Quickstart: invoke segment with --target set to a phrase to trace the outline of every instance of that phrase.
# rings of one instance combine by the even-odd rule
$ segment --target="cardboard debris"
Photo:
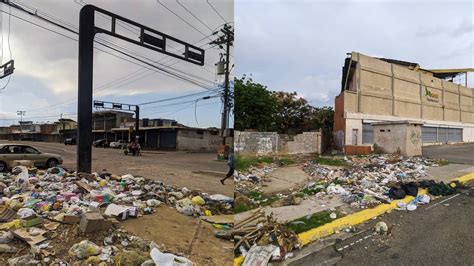
[[[23,240],[29,244],[31,246],[36,245],[48,239],[43,236],[44,233],[45,235],[46,231],[38,228],[19,228],[21,229],[17,229],[12,232],[15,236]],[[30,233],[35,231],[35,234]]]
[[[1,223],[8,222],[14,220],[17,216],[16,212],[11,209],[7,208],[6,206],[0,205],[0,221]]]
[[[137,209],[138,208],[131,206],[120,205],[114,204],[110,204],[105,211],[104,214],[108,216],[114,216],[120,219],[120,220],[124,220],[128,218],[129,216],[134,217],[138,216]]]

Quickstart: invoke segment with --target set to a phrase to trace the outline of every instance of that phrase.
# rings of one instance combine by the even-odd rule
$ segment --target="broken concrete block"
[[[92,213],[86,213],[82,215],[80,222],[80,230],[84,233],[89,233],[98,231],[103,230],[105,226],[105,222],[104,218],[101,214],[94,212],[90,212]]]
[[[81,219],[81,217],[77,215],[64,215],[64,219],[63,222],[69,224],[75,224],[80,223]]]

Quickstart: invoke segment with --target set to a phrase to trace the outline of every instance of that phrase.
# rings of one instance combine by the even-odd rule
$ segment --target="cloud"
[[[0,123],[2,117],[16,116],[16,110],[32,109],[28,116],[56,115],[75,112],[78,80],[78,43],[50,31],[37,27],[11,16],[10,44],[16,69],[6,90],[0,94]],[[132,44],[117,39],[103,34],[97,34],[95,39],[104,42],[113,42],[128,53],[167,67],[172,67],[181,72],[183,76],[190,77],[210,85],[217,80],[214,64],[220,59],[219,50],[208,45],[212,37],[206,38],[153,0],[134,1],[132,6],[129,1],[121,0],[104,1],[94,0],[79,1],[93,4],[185,41],[201,46],[205,49],[206,65],[202,67]],[[147,73],[154,72],[142,67],[141,63],[127,57],[126,61],[96,49],[94,55],[94,95],[104,100],[116,101],[120,99],[126,102],[135,103],[185,94],[203,89],[203,88],[158,72],[144,77]],[[18,0],[19,5],[40,8],[39,13],[45,12],[77,29],[80,6],[73,1],[33,0]],[[179,0],[211,29],[217,28],[224,23],[205,1]],[[205,34],[212,32],[190,15],[173,0],[160,0],[164,5],[175,12]],[[76,35],[59,28],[12,8],[12,14],[34,23],[77,39]],[[229,0],[220,1],[209,0],[226,20],[233,22],[233,1]],[[10,58],[6,40],[8,35],[8,16],[2,13],[4,42],[1,46],[5,60]],[[177,113],[178,119],[194,114],[194,109],[190,108]],[[95,46],[119,57],[125,56],[100,45]],[[101,26],[111,22],[98,15],[96,20]],[[200,124],[215,123],[220,120],[208,117]],[[211,114],[219,117],[220,108],[215,106]],[[10,11],[2,4],[4,12]],[[191,125],[196,125],[195,121],[190,121]],[[105,84],[111,84],[110,86],[100,87]],[[5,83],[1,79],[0,87]]]
[[[342,67],[347,52],[356,51],[369,55],[418,62],[425,68],[444,68],[473,67],[473,54],[472,3],[468,1],[459,1],[453,4],[447,1],[438,1],[434,4],[430,1],[298,1],[269,1],[237,1],[235,10],[236,18],[236,76],[253,73],[254,80],[268,86],[272,90],[296,91],[316,105],[333,105],[335,96],[340,92]]]

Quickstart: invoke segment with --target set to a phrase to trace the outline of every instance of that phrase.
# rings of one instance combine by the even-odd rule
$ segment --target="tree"
[[[269,90],[267,90],[267,87],[261,84],[253,82],[253,80],[245,75],[240,79],[236,78],[234,80],[234,93],[235,97],[234,114],[234,127],[236,130],[255,129],[259,131],[276,131],[276,125],[274,116],[277,111],[277,103],[275,98]]]
[[[236,130],[255,129],[259,131],[276,131],[280,133],[295,135],[303,132],[322,129],[330,134],[331,136],[334,112],[332,107],[313,107],[303,98],[298,96],[296,92],[275,92],[268,90],[266,86],[255,82],[244,75],[241,79],[234,79],[235,103],[235,113],[234,126]]]
[[[275,114],[275,120],[277,127],[279,133],[292,134],[298,133],[302,131],[302,127],[308,115],[310,115],[312,107],[308,105],[307,101],[303,97],[298,97],[296,92],[288,93],[290,92],[272,92],[273,96],[277,99],[277,111]]]

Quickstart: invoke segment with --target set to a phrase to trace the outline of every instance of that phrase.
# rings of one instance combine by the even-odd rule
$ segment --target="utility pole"
[[[105,34],[156,52],[164,54],[196,65],[203,66],[205,58],[205,51],[201,48],[189,43],[153,29],[149,27],[111,12],[89,4],[82,7],[79,16],[79,31],[66,27],[36,13],[27,10],[9,0],[0,0],[0,3],[8,5],[65,30],[79,35],[78,64],[78,112],[77,131],[78,132],[76,170],[78,172],[91,172],[92,158],[92,150],[91,146],[92,140],[92,125],[93,120],[92,113],[93,91],[93,75],[94,37],[98,34]],[[134,36],[126,35],[116,30],[118,23],[125,23],[139,29],[139,33]],[[154,64],[140,59],[121,50],[105,45],[107,47],[153,68],[163,71],[162,69]],[[95,17],[96,13],[111,19],[111,23],[106,28],[95,24]],[[184,52],[171,50],[168,42],[170,42],[184,46]]]
[[[223,140],[223,143],[225,146],[227,134],[226,136],[226,131],[229,127],[229,123],[230,105],[230,82],[229,78],[230,72],[230,47],[233,46],[234,36],[234,32],[232,26],[225,24],[221,30],[213,33],[214,35],[220,33],[222,34],[209,44],[219,46],[219,48],[224,49],[225,44],[225,71],[224,73],[225,77],[223,98],[224,108],[223,108],[221,124],[221,128]]]
[[[22,119],[25,114],[26,114],[26,111],[17,111],[17,115],[21,116],[20,117],[20,139],[21,141],[22,133],[22,121],[23,123]]]

